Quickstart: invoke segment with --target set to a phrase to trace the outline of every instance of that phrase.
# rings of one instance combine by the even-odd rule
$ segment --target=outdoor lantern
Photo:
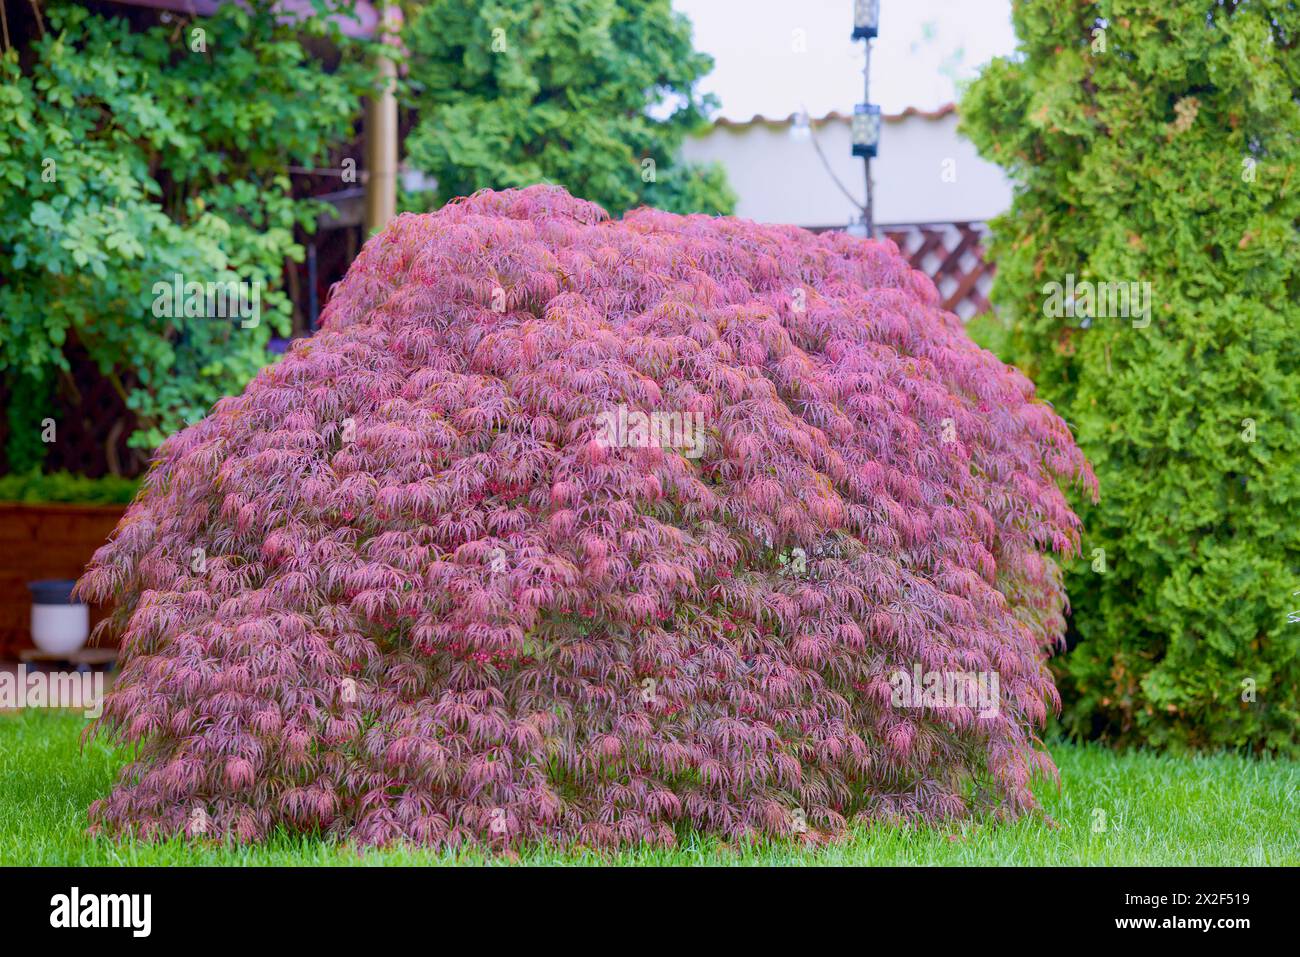
[[[72,598],[74,580],[42,580],[27,583],[32,596],[31,615],[31,636],[36,647],[47,654],[66,655],[79,651],[85,644],[89,633],[89,606]]]
[[[880,105],[861,103],[855,106],[852,122],[852,155],[873,158],[877,155],[881,126],[881,114]]]
[[[879,13],[879,0],[855,0],[854,9],[854,29],[852,35],[853,40],[874,38],[878,35]]]

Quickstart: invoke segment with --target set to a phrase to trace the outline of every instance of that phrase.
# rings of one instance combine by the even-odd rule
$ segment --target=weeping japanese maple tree
[[[116,601],[124,664],[96,728],[138,745],[112,794],[91,806],[91,825],[102,832],[256,840],[277,826],[349,836],[361,843],[507,844],[542,838],[599,846],[671,841],[689,829],[742,838],[842,831],[848,820],[934,820],[982,812],[1013,816],[1035,807],[1030,778],[1053,767],[1034,730],[1059,703],[1044,658],[1063,633],[1064,598],[1052,554],[1077,550],[1078,526],[1059,485],[1096,483],[1068,430],[1023,376],[973,344],[927,278],[910,268],[891,243],[643,209],[618,220],[554,187],[477,194],[432,214],[403,216],[368,243],[330,300],[321,331],[161,447],[141,493],[78,586],[83,597]],[[992,675],[993,706],[898,698],[898,674]]]

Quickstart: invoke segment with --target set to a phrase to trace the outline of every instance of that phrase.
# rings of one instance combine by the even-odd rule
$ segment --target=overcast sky
[[[722,101],[721,116],[746,120],[755,113],[782,117],[805,107],[814,117],[833,110],[848,112],[862,97],[862,43],[851,40],[853,0],[672,0],[675,8],[693,20],[695,47],[714,56],[715,70],[703,81],[703,90],[715,93]],[[891,114],[910,106],[927,109],[955,100],[955,81],[971,78],[990,58],[1012,52],[1015,40],[1010,21],[1010,0],[881,0],[880,36],[873,44],[870,99]]]

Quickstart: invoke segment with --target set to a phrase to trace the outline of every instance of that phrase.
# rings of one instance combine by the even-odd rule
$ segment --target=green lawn
[[[1100,748],[1058,744],[1051,748],[1062,775],[1061,789],[1041,784],[1039,794],[1056,828],[1038,818],[1001,826],[980,825],[916,831],[884,827],[861,831],[842,844],[813,851],[781,845],[733,851],[705,838],[673,851],[636,851],[606,856],[541,848],[523,853],[522,863],[714,864],[1057,865],[1300,865],[1300,817],[1296,803],[1300,764],[1222,756],[1185,760],[1142,753],[1118,755]],[[504,860],[477,854],[448,855],[410,849],[359,852],[349,846],[282,835],[257,848],[212,848],[175,842],[162,845],[122,844],[85,837],[85,810],[90,801],[108,791],[118,760],[112,749],[97,743],[80,752],[78,738],[84,719],[70,712],[31,711],[0,714],[0,864],[81,865],[265,864],[282,865],[483,863]],[[1095,808],[1104,812],[1105,830],[1094,831]]]

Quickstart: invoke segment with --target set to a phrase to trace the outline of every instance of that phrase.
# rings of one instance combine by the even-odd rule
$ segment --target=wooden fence
[[[0,503],[0,658],[13,658],[21,649],[31,647],[30,626],[30,594],[26,586],[29,581],[51,578],[77,579],[96,549],[105,543],[125,511],[125,506],[36,505]],[[91,627],[107,613],[106,608],[92,607]]]
[[[943,298],[943,307],[966,320],[991,308],[987,297],[995,266],[987,260],[983,244],[988,231],[984,223],[962,222],[881,227],[883,234],[895,242],[913,267],[922,271],[931,277]]]

